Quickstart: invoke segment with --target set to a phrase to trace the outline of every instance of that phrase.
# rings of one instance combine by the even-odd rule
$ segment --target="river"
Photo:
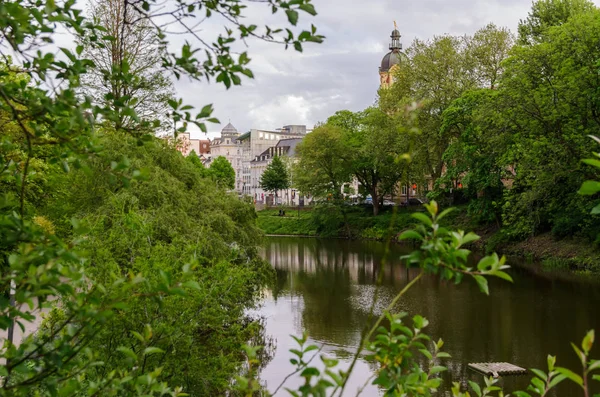
[[[424,330],[434,339],[442,338],[445,343],[444,349],[453,356],[443,363],[450,369],[444,376],[446,386],[452,381],[477,380],[482,384],[482,377],[467,369],[467,364],[473,362],[509,362],[522,367],[546,369],[546,358],[549,353],[558,356],[558,365],[580,370],[578,362],[569,342],[580,343],[587,330],[594,329],[600,333],[598,309],[600,302],[600,283],[587,277],[567,277],[547,271],[533,271],[525,266],[514,266],[509,272],[515,280],[513,284],[500,280],[490,280],[490,297],[483,295],[472,280],[466,278],[460,286],[430,276],[419,280],[398,305],[398,310],[425,316],[431,324]],[[261,372],[261,378],[272,392],[293,369],[289,361],[292,356],[288,349],[296,347],[290,335],[300,335],[306,330],[311,342],[319,346],[328,357],[340,359],[340,368],[347,368],[352,354],[359,343],[361,332],[368,320],[378,272],[383,270],[383,282],[380,287],[377,311],[381,311],[406,284],[418,274],[419,269],[406,269],[400,262],[400,256],[408,252],[408,247],[392,246],[384,265],[385,245],[379,242],[272,237],[267,239],[262,255],[277,271],[277,283],[267,294],[259,313],[265,320],[266,332],[276,346],[272,359]],[[377,367],[361,358],[350,379],[346,395],[354,396]],[[529,377],[505,377],[500,381],[507,391],[526,387]],[[577,396],[583,394],[565,381],[552,396]],[[375,386],[367,385],[362,396],[378,396],[382,393]],[[293,377],[284,385],[288,387],[299,385],[300,379]],[[599,340],[593,350],[593,357],[600,358]],[[282,391],[276,396],[289,395]]]

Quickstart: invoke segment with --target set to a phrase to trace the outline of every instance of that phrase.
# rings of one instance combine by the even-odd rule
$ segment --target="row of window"
[[[259,132],[259,137],[260,139],[273,140],[280,140],[280,136],[275,134]]]

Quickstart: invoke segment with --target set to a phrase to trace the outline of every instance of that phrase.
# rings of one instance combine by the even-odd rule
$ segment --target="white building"
[[[257,179],[256,174],[253,176],[251,168],[251,162],[271,147],[275,147],[280,140],[302,138],[307,134],[307,129],[305,125],[288,125],[274,131],[267,130],[253,129],[246,133],[238,137],[242,150],[242,188],[241,193],[248,196],[255,198],[255,194],[259,188],[260,178]]]
[[[288,125],[274,131],[268,130],[253,129],[241,135],[230,122],[222,129],[220,138],[216,138],[210,143],[211,153],[211,161],[222,155],[230,162],[236,174],[235,190],[241,195],[250,196],[258,202],[265,202],[265,196],[272,198],[260,189],[260,178],[266,166],[273,158],[266,153],[271,149],[278,151],[292,158],[295,154],[295,146],[307,133],[306,125]],[[288,203],[297,202],[295,190],[291,189],[287,192],[283,192],[280,196],[280,202]],[[261,162],[254,161],[262,156],[265,160]],[[210,160],[205,166],[210,166]]]
[[[272,146],[250,161],[250,178],[251,182],[250,195],[257,203],[262,203],[271,205],[275,203],[275,198],[272,192],[266,192],[260,186],[260,180],[267,167],[275,156],[283,157],[285,163],[295,162],[296,148],[303,138],[288,138],[279,140],[275,146]],[[305,202],[304,198],[299,195],[296,189],[292,188],[277,192],[277,203],[286,205],[295,206]]]

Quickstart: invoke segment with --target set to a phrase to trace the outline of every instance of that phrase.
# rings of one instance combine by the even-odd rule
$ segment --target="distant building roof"
[[[255,162],[266,161],[277,155],[285,155],[289,157],[294,157],[296,154],[296,146],[303,140],[300,138],[289,138],[280,140],[275,146],[270,147],[263,152],[259,155],[254,158],[251,162]]]
[[[231,137],[238,136],[239,134],[236,128],[230,123],[229,123],[222,129],[221,134],[222,137],[226,136]]]
[[[288,149],[284,151],[287,156],[290,157],[294,157],[296,154],[296,148],[299,143],[304,139],[301,138],[290,138],[286,139],[283,139],[278,142],[276,146],[279,147],[288,147]]]
[[[251,133],[250,131],[247,132],[237,137],[237,140],[240,141],[247,139],[250,137]]]

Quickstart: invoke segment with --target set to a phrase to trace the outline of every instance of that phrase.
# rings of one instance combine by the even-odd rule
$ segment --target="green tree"
[[[468,42],[467,49],[467,68],[471,69],[475,76],[478,86],[495,89],[503,71],[502,63],[507,58],[514,43],[514,38],[511,32],[506,28],[499,28],[493,24],[489,24],[476,32]]]
[[[415,123],[419,130],[419,134],[412,134],[411,158],[412,177],[423,182],[427,180],[434,184],[442,174],[444,167],[443,155],[449,144],[449,138],[440,133],[443,111],[464,92],[477,86],[477,79],[468,62],[468,39],[463,37],[437,36],[429,41],[416,40],[406,51],[407,58],[399,64],[395,78],[395,83],[388,89],[379,90],[380,99],[379,104],[382,111],[398,118],[400,123],[408,127]],[[407,108],[415,102],[420,105],[413,111],[407,113]]]
[[[290,180],[288,170],[280,156],[275,156],[267,166],[260,179],[260,187],[266,191],[275,193],[275,201],[277,198],[277,192],[280,190],[284,190],[290,188]]]
[[[231,190],[235,188],[235,171],[228,160],[224,156],[219,156],[211,162],[208,174],[215,180],[218,185],[226,189],[230,189]]]
[[[500,94],[496,103],[497,115],[502,133],[508,134],[508,139],[513,142],[503,154],[505,165],[512,165],[515,171],[514,184],[507,192],[503,213],[503,222],[512,237],[519,238],[552,230],[558,238],[579,233],[595,237],[597,233],[591,219],[587,215],[594,201],[577,195],[578,186],[589,176],[590,168],[578,161],[588,153],[589,141],[586,135],[597,135],[600,128],[600,102],[597,91],[600,50],[596,44],[600,38],[600,9],[574,15],[562,25],[548,29],[541,44],[516,47],[507,61]]]
[[[405,152],[407,146],[400,144],[406,142],[395,120],[377,108],[369,108],[362,112],[354,113],[347,111],[339,111],[328,119],[327,124],[342,128],[346,128],[342,137],[346,152],[345,156],[350,171],[372,198],[373,204],[373,214],[378,216],[381,203],[386,194],[394,194],[398,184],[403,176],[405,163],[400,159]]]
[[[596,8],[593,2],[588,0],[537,0],[532,3],[532,8],[525,20],[520,20],[518,28],[519,38],[518,37],[519,44],[526,45],[533,45],[544,41],[543,37],[547,32],[550,27],[559,26],[567,22],[571,16],[588,12]]]
[[[334,125],[325,124],[319,126],[304,138],[297,148],[298,161],[293,166],[293,175],[294,187],[304,193],[323,198],[331,195],[337,201],[342,200],[342,186],[351,181],[352,171],[343,129]]]

